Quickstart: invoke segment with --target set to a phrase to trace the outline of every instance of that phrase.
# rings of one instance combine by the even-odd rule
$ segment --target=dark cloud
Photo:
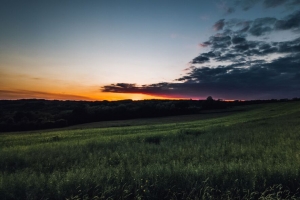
[[[228,48],[231,44],[231,38],[230,36],[218,35],[219,36],[214,36],[210,37],[209,41],[204,42],[203,44],[208,44],[204,47],[211,46],[212,49],[213,50],[206,53],[203,53],[198,56],[191,61],[190,63],[195,64],[202,64],[207,62],[210,61],[210,58],[214,58],[220,60],[221,60],[220,55],[221,57],[221,53],[219,52],[223,51]]]
[[[267,43],[261,43],[259,46],[260,49],[263,50],[270,49],[271,47],[271,45]]]
[[[164,95],[166,92],[167,94],[171,87],[170,88],[169,83],[161,82],[163,83],[159,83],[147,85],[138,86],[137,84],[127,83],[120,83],[103,86],[101,89],[102,92],[124,93],[132,93],[147,94]]]
[[[123,91],[126,92],[130,91],[134,91],[138,90],[138,86],[137,88],[136,84],[120,83],[116,83],[118,84],[112,84],[108,86],[104,86],[102,91],[105,92],[115,92],[119,93]]]
[[[278,53],[279,51],[280,50],[276,47],[269,46],[268,48],[261,48],[258,54],[256,55],[265,55],[274,53]]]
[[[262,41],[248,41],[246,37],[238,36],[234,36],[232,37],[220,34],[217,36],[212,36],[208,42],[205,42],[210,44],[211,50],[210,52],[200,54],[200,55],[192,60],[191,63],[196,64],[201,64],[206,63],[211,60],[214,61],[229,61],[233,62],[242,61],[241,58],[245,57],[258,56],[264,56],[275,53],[300,53],[300,38],[295,39],[290,41],[280,42],[269,42],[269,43]]]
[[[226,19],[222,19],[218,21],[213,25],[214,30],[217,31],[222,30],[225,24],[224,21]]]
[[[211,95],[217,98],[232,99],[259,99],[282,98],[292,98],[300,95],[300,81],[299,77],[300,65],[300,54],[295,54],[290,56],[279,58],[269,63],[265,62],[264,60],[260,60],[250,63],[249,62],[234,64],[227,66],[219,66],[214,68],[208,67],[195,68],[186,75],[176,80],[177,81],[181,81],[181,83],[161,83],[142,86],[138,87],[134,84],[127,84],[131,86],[134,85],[134,87],[128,87],[122,83],[123,87],[118,87],[117,84],[102,87],[102,91],[118,92],[123,93],[140,93],[154,95],[158,96],[165,95],[176,97],[187,97],[202,98]]]
[[[254,56],[264,56],[275,53],[300,53],[300,38],[295,39],[290,41],[280,42],[272,42],[268,43],[263,41],[248,41],[246,38],[234,37],[232,39],[232,44],[226,48],[222,48],[220,49],[216,48],[209,52],[200,54],[197,58],[200,57],[207,57],[215,61],[230,61],[234,62],[241,61],[241,58],[245,57],[245,56],[249,57]],[[206,62],[199,63],[194,62],[193,64],[201,64]],[[213,42],[211,46],[217,46]]]
[[[223,34],[215,36],[210,37],[209,43],[210,41],[211,45],[211,46],[214,50],[219,49],[223,49],[229,47],[231,44],[231,37],[227,35],[221,35]]]
[[[213,58],[211,57],[215,57],[220,53],[216,52],[216,53],[211,51],[209,52],[200,54],[203,56]]]
[[[212,44],[208,41],[207,42],[201,43],[198,45],[202,47],[206,47]]]
[[[213,27],[217,31],[223,30],[223,33],[219,33],[216,35],[210,38],[210,40],[205,43],[202,43],[201,46],[205,47],[213,43],[215,39],[214,37],[219,36],[217,37],[223,36],[223,38],[227,36],[232,36],[236,37],[236,36],[240,37],[241,35],[246,36],[249,34],[257,37],[261,36],[265,36],[272,32],[277,31],[287,30],[299,32],[300,30],[300,10],[299,10],[281,19],[277,19],[273,17],[258,18],[254,20],[246,20],[232,19],[228,20],[222,19],[216,22]]]
[[[241,58],[246,55],[250,56],[253,55],[260,55],[261,53],[258,48],[259,44],[262,44],[259,42],[251,41],[247,41],[246,38],[240,37],[234,37],[232,38],[228,36],[222,36],[218,37],[211,37],[210,41],[212,49],[213,50],[206,53],[201,53],[198,57],[194,58],[191,62],[193,64],[201,64],[205,63],[209,61],[209,58],[215,61],[230,61],[234,62],[241,61]],[[266,51],[266,46],[264,50]]]
[[[250,47],[247,43],[243,43],[241,44],[240,44],[233,46],[233,49],[238,52],[245,51],[249,49]]]
[[[243,27],[238,31],[236,32],[242,33],[246,32],[250,29],[250,25],[253,23],[250,21],[245,21],[241,22],[235,25],[238,27]]]
[[[273,18],[268,17],[264,18],[259,18],[253,21],[251,28],[247,31],[254,36],[261,36],[271,32],[274,28],[273,28],[276,21],[277,21],[276,18]]]
[[[281,20],[276,21],[275,28],[278,30],[291,30],[289,29],[295,30],[299,30],[300,28],[300,10],[298,11],[297,11],[292,14]]]
[[[300,38],[296,38],[296,39],[290,41],[278,42],[273,42],[267,43],[262,41],[256,42],[251,42],[253,43],[251,48],[252,52],[247,52],[249,56],[261,56],[273,53],[300,53]]]
[[[215,61],[236,61],[239,57],[240,59],[240,54],[234,53],[236,54],[230,53],[222,53],[224,54],[220,54],[217,58],[216,56]]]
[[[294,40],[282,42],[273,42],[272,45],[278,49],[278,53],[299,53],[300,51],[300,37]]]
[[[246,39],[242,37],[233,37],[232,39],[232,43],[235,44],[243,43],[246,42]]]
[[[278,42],[269,42],[262,40],[255,40],[256,37],[265,36],[274,31],[287,30],[297,34],[300,29],[300,10],[281,19],[277,19],[273,17],[258,18],[254,20],[241,20],[237,19],[225,20],[219,20],[215,25],[215,30],[222,30],[222,32],[210,37],[206,43],[212,48],[209,52],[200,54],[197,58],[208,58],[212,61],[219,62],[229,61],[233,63],[226,66],[220,65],[218,67],[204,66],[208,64],[204,62],[198,64],[203,67],[195,67],[186,75],[176,80],[182,82],[182,85],[177,85],[177,87],[182,88],[188,85],[192,88],[196,88],[202,91],[208,95],[218,96],[220,98],[231,99],[240,96],[247,98],[251,96],[258,98],[291,98],[300,95],[300,37],[288,41]],[[268,8],[275,7],[289,3],[296,3],[295,1],[265,0],[262,4]],[[263,60],[261,56],[268,56],[272,55],[279,57],[274,60]],[[252,41],[247,39],[249,35],[254,36]],[[259,2],[253,1],[254,4]]]
[[[300,39],[299,35],[300,25],[300,10],[281,19],[277,19],[273,17],[258,18],[254,20],[248,20],[232,19],[228,20],[222,19],[216,22],[213,27],[218,33],[210,37],[208,41],[202,43],[198,46],[209,48],[208,52],[202,53],[193,59],[190,63],[196,65],[188,68],[186,73],[172,82],[166,82],[139,86],[135,84],[118,83],[104,86],[101,88],[103,92],[138,93],[167,97],[204,98],[210,95],[216,98],[229,99],[258,99],[287,98],[300,97]],[[267,8],[272,8],[284,5],[300,4],[300,1],[288,0],[266,0],[262,1],[256,0],[245,0],[236,2],[246,10],[260,1]],[[261,36],[266,36],[270,33],[283,30],[288,31],[294,34],[295,39],[291,39],[286,41],[278,42],[263,40]]]
[[[203,55],[202,53],[201,55],[195,58],[190,62],[193,64],[201,64],[209,61],[209,58],[204,56]]]

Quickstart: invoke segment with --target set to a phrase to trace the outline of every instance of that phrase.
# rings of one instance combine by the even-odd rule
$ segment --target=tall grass
[[[250,111],[233,114],[226,117],[189,122],[139,126],[89,129],[28,133],[2,134],[0,142],[0,199],[229,199],[243,199],[273,198],[284,199],[299,198],[300,162],[300,105],[298,101],[294,103],[280,103],[254,107]]]

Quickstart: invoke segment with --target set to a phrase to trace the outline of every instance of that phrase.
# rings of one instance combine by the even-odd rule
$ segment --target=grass
[[[89,128],[79,129],[40,131],[23,133],[1,134],[0,147],[0,199],[235,199],[284,199],[300,198],[300,171],[300,102],[289,102],[252,106],[241,112],[235,112],[213,118],[209,117],[198,120],[167,121],[163,123],[151,123],[129,126],[94,128],[89,124]]]

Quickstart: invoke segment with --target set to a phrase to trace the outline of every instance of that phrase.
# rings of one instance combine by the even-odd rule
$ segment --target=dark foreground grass
[[[190,122],[124,127],[56,131],[27,134],[21,133],[1,135],[0,166],[0,199],[235,199],[296,199],[300,198],[300,107],[299,101],[292,103],[278,103],[257,107],[247,112],[237,113],[224,117]]]

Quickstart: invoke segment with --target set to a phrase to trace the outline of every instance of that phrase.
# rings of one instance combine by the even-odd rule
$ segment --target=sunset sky
[[[208,96],[218,99],[263,99],[300,97],[300,0],[294,0],[173,0],[87,0],[55,0],[51,1],[37,0],[1,0],[0,5],[0,99],[14,99],[35,98],[68,100],[104,100],[170,98],[204,99]]]

